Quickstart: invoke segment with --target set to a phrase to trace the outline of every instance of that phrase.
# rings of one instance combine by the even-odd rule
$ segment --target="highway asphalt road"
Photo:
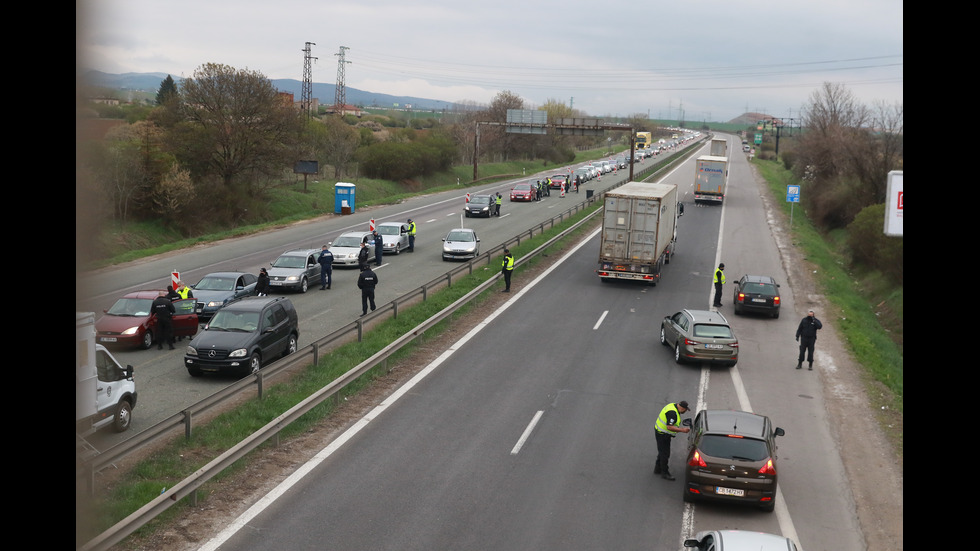
[[[515,296],[457,345],[451,353],[329,445],[310,464],[205,545],[203,549],[510,549],[680,549],[684,537],[704,529],[739,528],[786,534],[808,549],[857,550],[866,549],[842,461],[829,427],[838,418],[825,409],[818,372],[796,371],[794,333],[805,303],[789,285],[757,188],[740,153],[734,155],[729,194],[724,207],[688,208],[680,223],[678,252],[656,287],[600,282],[594,273],[598,242],[595,234],[534,283],[515,277]],[[715,504],[682,502],[682,480],[666,481],[653,475],[655,419],[664,403],[685,399],[696,409],[747,409],[770,416],[787,434],[777,440],[780,493],[775,513]],[[711,274],[719,259],[727,264],[729,284],[723,308],[740,339],[740,365],[731,369],[674,364],[670,350],[658,344],[659,321],[682,307],[706,309],[711,305]],[[744,272],[772,275],[782,283],[783,314],[780,319],[731,314],[731,282]],[[667,177],[690,201],[691,161]],[[683,472],[683,437],[675,439],[671,464],[675,475]]]

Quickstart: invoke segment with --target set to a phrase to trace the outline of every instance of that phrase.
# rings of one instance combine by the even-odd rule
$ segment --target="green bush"
[[[903,284],[903,238],[886,236],[883,231],[884,226],[885,204],[870,205],[863,209],[854,217],[854,221],[848,225],[848,244],[851,250],[852,262],[858,267],[870,270],[877,270],[899,284]]]

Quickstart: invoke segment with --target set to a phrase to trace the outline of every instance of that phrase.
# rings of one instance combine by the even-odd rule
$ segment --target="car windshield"
[[[773,284],[753,283],[746,283],[743,287],[743,292],[767,295],[776,295],[776,288]]]
[[[715,458],[728,459],[736,459],[748,461],[760,461],[768,458],[769,454],[766,442],[758,439],[720,435],[705,435],[701,440],[698,447],[704,454]]]
[[[476,205],[489,204],[490,198],[486,196],[476,196],[471,199],[470,203]]]
[[[273,267],[280,268],[306,268],[306,257],[299,256],[282,255],[272,265]]]
[[[470,242],[475,241],[474,234],[470,232],[458,231],[454,231],[449,233],[446,240],[449,241],[466,242]]]
[[[257,312],[239,312],[222,309],[217,312],[208,325],[208,330],[254,332],[258,329],[259,315]]]
[[[708,338],[734,338],[730,327],[724,325],[706,324],[695,324],[693,334],[695,337]]]
[[[379,233],[383,235],[400,235],[400,226],[379,226]]]
[[[118,316],[147,316],[151,313],[152,299],[132,298],[121,298],[105,313]]]
[[[338,247],[347,247],[356,248],[360,246],[361,241],[359,237],[353,236],[340,236],[333,244],[333,246]]]
[[[229,277],[213,277],[209,276],[202,279],[194,288],[195,290],[210,291],[230,291],[234,290],[235,283],[237,278]]]

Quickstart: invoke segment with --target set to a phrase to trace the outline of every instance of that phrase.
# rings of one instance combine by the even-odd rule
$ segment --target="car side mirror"
[[[126,366],[126,367],[123,371],[124,375],[127,379],[131,379],[133,377],[134,369],[133,364],[132,366],[131,364]]]
[[[774,432],[774,436],[781,436],[785,435],[785,433],[784,429],[777,427]]]
[[[681,425],[690,428],[694,427],[691,419],[683,419]]]

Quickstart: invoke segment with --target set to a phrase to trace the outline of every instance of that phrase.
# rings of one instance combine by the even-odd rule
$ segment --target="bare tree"
[[[804,111],[805,132],[800,138],[794,170],[804,179],[804,199],[812,210],[813,218],[826,227],[842,227],[850,223],[862,208],[884,201],[887,175],[889,171],[901,166],[903,136],[903,109],[900,103],[892,106],[879,103],[872,110],[862,104],[842,84],[827,83],[813,93]]]
[[[174,163],[169,170],[154,188],[151,197],[155,212],[161,215],[168,221],[173,222],[179,220],[180,215],[186,206],[192,202],[195,197],[194,186],[188,170],[181,168],[178,164]]]
[[[197,175],[204,177],[216,177],[226,188],[247,187],[254,193],[256,187],[250,187],[259,179],[280,177],[284,169],[291,165],[295,153],[293,147],[299,136],[302,119],[289,101],[274,88],[269,80],[259,72],[238,69],[225,65],[210,63],[197,68],[192,78],[182,81],[181,96],[186,117],[185,128],[174,145],[179,147],[181,161]]]

